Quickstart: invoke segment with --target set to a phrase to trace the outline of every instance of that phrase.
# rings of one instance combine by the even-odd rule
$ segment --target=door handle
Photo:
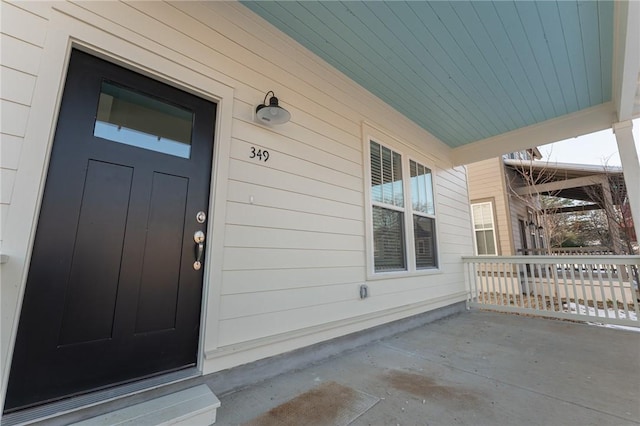
[[[194,234],[194,241],[196,244],[196,259],[193,265],[194,270],[200,270],[202,266],[202,259],[204,251],[204,247],[205,235],[203,231],[196,231]]]

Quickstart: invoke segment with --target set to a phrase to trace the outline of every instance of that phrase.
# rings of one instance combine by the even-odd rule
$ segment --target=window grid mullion
[[[380,202],[372,201],[372,206],[384,208],[391,210],[402,212],[406,212],[406,208],[402,207],[395,206],[395,205],[382,202]]]

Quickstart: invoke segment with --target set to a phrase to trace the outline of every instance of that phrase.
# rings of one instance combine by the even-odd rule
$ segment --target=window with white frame
[[[430,169],[412,160],[406,162],[401,154],[377,142],[370,140],[370,164],[373,241],[373,255],[374,269],[376,273],[396,271],[411,271],[437,267],[436,229],[432,174]]]
[[[472,203],[472,213],[476,243],[476,250],[478,255],[497,255],[497,247],[492,202]]]
[[[411,180],[410,181],[413,215],[413,229],[415,249],[415,257],[416,269],[432,268],[436,266],[435,233],[435,210],[433,193],[432,174],[430,169],[410,159],[409,164]]]

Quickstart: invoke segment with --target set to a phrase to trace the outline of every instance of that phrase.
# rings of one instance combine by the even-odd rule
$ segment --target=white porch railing
[[[638,286],[640,269],[640,256],[602,256],[531,256],[487,257],[483,256],[463,257],[467,285],[469,306],[508,312],[525,313],[590,322],[623,325],[640,327],[640,315]]]

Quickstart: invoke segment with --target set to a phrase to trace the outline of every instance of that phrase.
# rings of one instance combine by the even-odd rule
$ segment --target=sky
[[[587,164],[615,166],[621,166],[616,139],[612,129],[605,130],[576,138],[568,139],[551,144],[538,146],[543,156],[543,160],[549,159],[550,162]],[[633,120],[633,135],[637,145],[640,140],[640,119]]]

